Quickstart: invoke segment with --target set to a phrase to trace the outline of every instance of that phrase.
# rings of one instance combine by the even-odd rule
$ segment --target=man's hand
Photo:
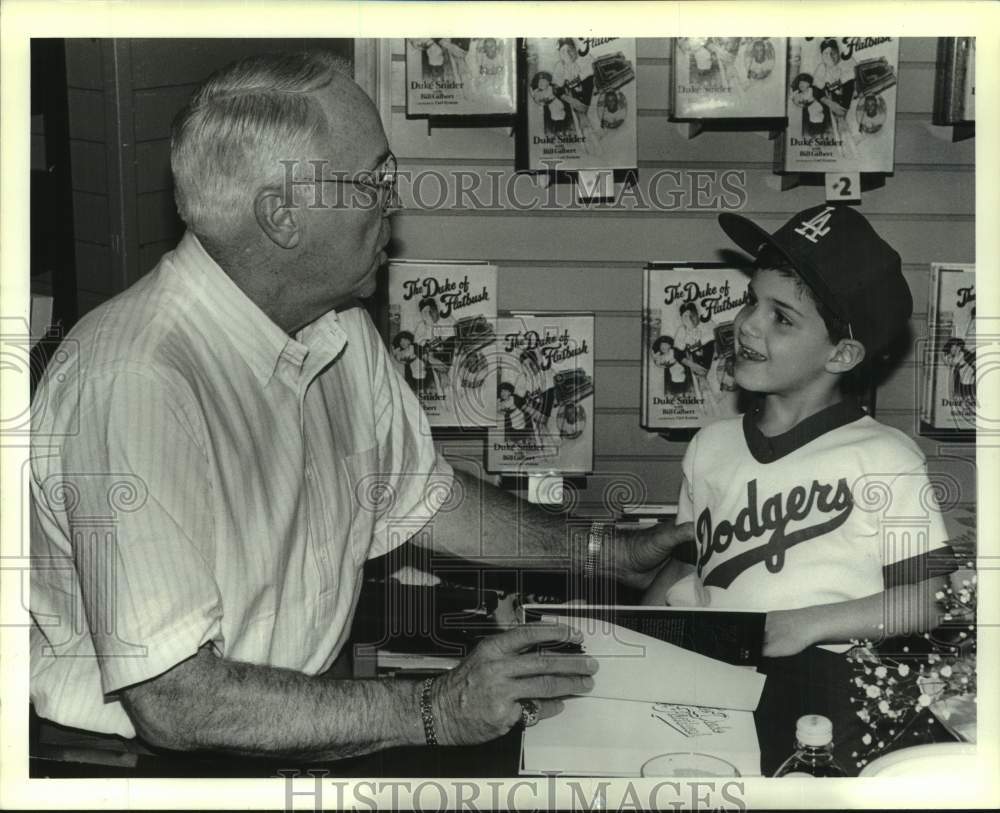
[[[597,661],[584,655],[525,652],[542,644],[579,643],[582,636],[562,624],[536,623],[524,625],[484,640],[453,670],[434,680],[431,697],[439,744],[458,745],[481,743],[506,734],[521,718],[520,700],[533,700],[539,706],[539,718],[552,717],[563,709],[561,697],[589,692],[593,687],[592,675],[597,671]]]
[[[659,524],[650,530],[636,532],[619,541],[616,553],[621,550],[620,557],[616,556],[616,572],[612,575],[625,584],[643,590],[649,586],[673,551],[679,544],[694,540],[693,525],[691,522],[678,525]]]
[[[783,657],[797,654],[816,642],[816,625],[812,607],[799,609],[767,612],[762,653],[766,657]]]

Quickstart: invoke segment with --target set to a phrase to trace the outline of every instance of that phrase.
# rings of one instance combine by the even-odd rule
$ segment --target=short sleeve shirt
[[[434,496],[451,483],[451,469],[435,452],[423,410],[394,368],[367,314],[360,307],[326,314],[291,338],[270,321],[188,233],[148,276],[80,321],[61,346],[63,358],[51,365],[35,399],[31,462],[32,532],[32,699],[40,714],[61,724],[131,737],[136,734],[115,693],[163,673],[208,643],[224,658],[318,674],[330,666],[349,635],[364,560],[386,553],[416,533],[435,514]]]

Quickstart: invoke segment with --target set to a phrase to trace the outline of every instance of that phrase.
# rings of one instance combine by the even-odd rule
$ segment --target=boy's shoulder
[[[886,462],[895,461],[917,465],[925,461],[925,456],[913,439],[900,430],[882,423],[867,415],[859,419],[831,431],[828,440],[839,448],[861,454],[867,458]]]
[[[700,428],[689,443],[687,449],[687,454],[694,454],[695,448],[703,455],[716,451],[726,455],[731,455],[741,446],[746,446],[743,429],[743,416],[733,417],[716,420]]]

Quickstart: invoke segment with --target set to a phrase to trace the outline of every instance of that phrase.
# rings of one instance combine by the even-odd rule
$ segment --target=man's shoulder
[[[189,359],[197,354],[198,332],[206,343],[212,341],[211,330],[201,323],[196,326],[190,317],[192,304],[172,278],[169,252],[153,269],[124,291],[85,314],[69,332],[60,347],[60,357],[74,366],[79,382],[94,381],[123,374],[138,374],[170,380],[181,374]]]

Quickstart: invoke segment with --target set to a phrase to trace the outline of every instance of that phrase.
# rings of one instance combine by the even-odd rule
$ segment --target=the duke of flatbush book
[[[891,173],[893,169],[899,59],[899,39],[890,37],[799,37],[790,39],[788,44],[787,127],[784,139],[780,142],[783,170],[793,172],[833,172],[842,171]]]
[[[739,392],[733,377],[734,353],[734,319],[747,300],[748,275],[742,270],[711,263],[650,262],[645,269],[641,339],[641,425],[648,429],[676,429],[701,427],[715,420],[739,414]]]
[[[594,385],[594,315],[536,315],[501,317],[497,323],[497,345],[496,426],[487,433],[487,470],[497,473],[520,474],[541,473],[586,474],[593,470]]]
[[[971,264],[932,263],[928,304],[928,339],[924,357],[923,385],[924,393],[920,418],[930,429],[975,431],[976,427],[977,399],[976,388],[976,305],[975,266]]]
[[[396,260],[389,263],[388,284],[389,317],[387,341],[395,364],[419,398],[431,426],[446,427],[487,427],[496,424],[496,367],[493,361],[495,340],[497,266],[484,262],[464,262]]]
[[[676,37],[673,46],[673,81],[671,85],[672,114],[675,119],[778,118],[785,116],[785,102],[787,39],[774,37]]]
[[[409,118],[453,116],[483,116],[514,115],[516,108],[516,39],[490,38],[436,38],[406,39],[406,111]]]
[[[523,171],[629,169],[637,166],[636,109],[636,42],[634,38],[526,38],[523,42],[520,60],[517,137],[515,143],[515,167]]]

